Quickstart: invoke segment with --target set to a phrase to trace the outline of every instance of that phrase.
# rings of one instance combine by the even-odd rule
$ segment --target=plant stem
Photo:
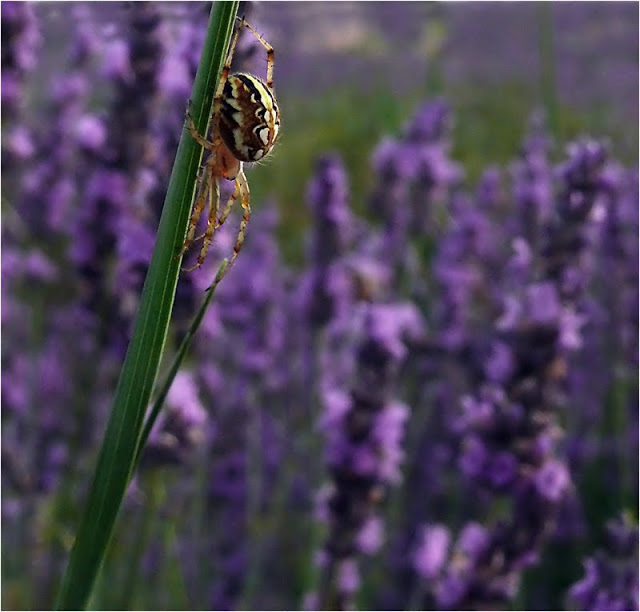
[[[202,304],[191,323],[172,362],[166,377],[163,382],[159,390],[151,410],[145,422],[144,428],[141,435],[135,461],[136,467],[139,462],[141,453],[154,425],[156,419],[183,360],[210,304],[217,286],[228,268],[228,260],[224,259],[219,268],[212,286],[210,287]]]

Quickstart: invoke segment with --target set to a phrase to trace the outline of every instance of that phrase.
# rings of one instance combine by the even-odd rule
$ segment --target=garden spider
[[[222,72],[213,103],[212,129],[212,141],[207,140],[198,133],[189,109],[187,111],[187,126],[193,138],[210,153],[198,181],[198,189],[186,239],[179,255],[183,255],[193,242],[202,238],[203,244],[195,264],[184,271],[193,271],[203,264],[215,231],[224,224],[236,200],[240,198],[243,209],[243,215],[231,258],[226,269],[233,264],[243,244],[245,231],[250,218],[250,195],[249,186],[243,170],[243,162],[256,162],[264,158],[271,150],[277,140],[280,122],[279,109],[272,90],[273,82],[274,50],[258,32],[245,21],[243,16],[236,28]],[[256,76],[245,73],[229,74],[233,56],[240,30],[243,26],[250,30],[267,51],[267,66],[266,83]],[[235,188],[220,216],[220,195],[218,182],[220,178],[235,181]],[[207,229],[201,236],[193,237],[204,207],[208,207]]]

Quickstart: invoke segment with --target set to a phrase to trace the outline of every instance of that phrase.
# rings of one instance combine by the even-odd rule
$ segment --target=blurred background
[[[637,609],[638,407],[638,7],[636,3],[243,2],[239,11],[275,48],[275,91],[283,115],[280,142],[265,162],[247,169],[253,215],[239,260],[223,282],[170,395],[125,503],[90,607],[104,609]],[[9,609],[50,609],[76,531],[135,314],[206,28],[211,3],[2,3],[2,607]],[[230,254],[239,221],[236,215],[218,232],[204,268],[181,276],[166,353],[168,364],[222,258]],[[244,32],[234,58],[234,68],[265,76],[265,49]]]

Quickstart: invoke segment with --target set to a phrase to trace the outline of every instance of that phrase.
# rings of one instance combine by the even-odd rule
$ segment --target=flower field
[[[638,6],[634,3],[327,3],[255,2],[238,10],[275,49],[274,88],[282,115],[281,137],[268,159],[245,167],[253,211],[239,256],[217,287],[130,478],[108,548],[87,604],[90,609],[335,610],[638,609]],[[59,3],[2,2],[2,609],[53,609],[81,519],[100,525],[100,516],[82,518],[139,306],[212,6],[209,2]],[[180,275],[151,406],[223,260],[233,253],[241,217],[238,204],[217,230],[203,267]],[[266,49],[248,32],[241,32],[232,68],[265,77]],[[233,183],[221,180],[222,202],[231,196]],[[199,242],[184,256],[187,267],[197,259]]]

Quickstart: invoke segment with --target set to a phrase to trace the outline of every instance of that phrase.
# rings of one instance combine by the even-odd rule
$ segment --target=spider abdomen
[[[246,162],[257,162],[268,154],[277,140],[280,122],[279,109],[272,91],[260,78],[244,73],[237,73],[229,76],[224,87],[221,103],[219,128],[222,139],[231,152],[238,160]]]

